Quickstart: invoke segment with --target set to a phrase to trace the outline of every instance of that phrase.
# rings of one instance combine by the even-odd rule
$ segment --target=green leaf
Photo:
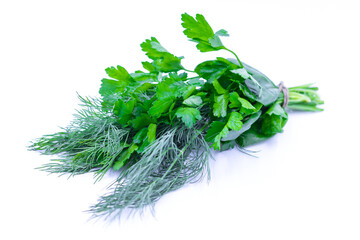
[[[156,137],[156,133],[157,125],[153,123],[151,123],[148,128],[147,137],[147,138],[149,142],[150,143],[154,141],[155,141]]]
[[[139,130],[135,135],[133,138],[133,142],[139,144],[143,142],[147,136],[148,129],[146,128],[142,128],[144,129]]]
[[[176,112],[175,115],[183,121],[185,125],[189,128],[193,127],[193,126],[196,122],[196,121],[201,119],[201,115],[199,110],[195,108],[187,107],[179,107]]]
[[[106,97],[114,94],[120,92],[124,91],[125,87],[127,86],[128,82],[115,80],[105,78],[101,80],[102,82],[99,92],[102,97]]]
[[[196,107],[201,105],[202,104],[202,100],[200,96],[198,96],[194,95],[189,97],[183,101],[183,104],[188,106],[191,107]]]
[[[170,85],[168,81],[161,81],[157,86],[156,90],[157,98],[160,100],[172,99],[173,101],[176,97],[177,91],[176,87],[170,87]]]
[[[162,100],[158,100],[154,101],[150,109],[149,110],[149,114],[154,117],[157,118],[159,118],[160,117],[162,113],[167,112],[170,107],[173,104],[174,100],[170,98],[166,98]]]
[[[132,78],[128,72],[127,73],[126,69],[121,66],[118,65],[115,69],[115,67],[110,67],[105,69],[105,70],[109,77],[116,79],[122,82],[130,82]]]
[[[152,66],[153,64],[154,68],[153,70],[147,63],[143,64],[144,68],[148,69],[149,71],[153,71],[154,69],[158,71],[165,72],[169,72],[178,71],[184,68],[182,67],[181,62],[182,57],[177,57],[167,51],[159,42],[155,37],[151,37],[151,39],[148,39],[140,45],[142,49],[150,59],[154,60],[153,61]]]
[[[136,100],[131,100],[127,102],[122,101],[124,100],[119,99],[115,104],[113,111],[114,115],[118,117],[118,119],[119,123],[125,126],[129,124],[128,123],[133,116],[133,111],[136,104]]]
[[[262,142],[271,137],[263,134],[258,131],[253,127],[254,125],[250,128],[250,129],[239,136],[236,140],[236,141],[240,146],[244,147],[255,144],[261,142]]]
[[[196,19],[185,12],[182,16],[182,26],[185,28],[184,33],[190,40],[198,43],[196,47],[202,52],[216,51],[225,48],[220,40],[220,36],[228,36],[228,33],[223,29],[215,33],[214,32],[211,27],[205,19],[203,15],[199,14],[196,15]]]
[[[227,114],[227,106],[229,98],[229,94],[223,94],[214,97],[213,112],[214,116],[219,117],[225,117]]]
[[[245,95],[248,97],[253,100],[255,100],[261,103],[265,106],[269,106],[273,103],[279,98],[280,92],[277,86],[265,75],[256,69],[244,63],[242,63],[249,74],[258,82],[262,89],[262,93],[260,97],[258,98],[251,95]],[[235,64],[238,64],[236,59],[228,59],[231,61]]]
[[[140,71],[136,71],[138,72],[132,73],[129,75],[133,78],[132,79],[138,82],[152,82],[156,80],[157,79],[157,75],[153,73],[145,73]]]
[[[209,142],[213,144],[211,146],[216,150],[220,150],[221,146],[221,138],[225,137],[228,134],[229,130],[226,125],[226,123],[218,121],[213,121],[210,126],[205,137],[205,139],[208,143]]]
[[[143,63],[142,61],[143,68],[149,71],[150,72],[156,72],[156,70],[154,66],[154,64],[153,66],[150,62],[144,61]]]
[[[195,71],[198,75],[207,80],[211,83],[212,82],[216,79],[217,79],[225,73],[228,69],[229,65],[222,61],[213,60],[211,61],[207,61],[203,62],[196,66]]]
[[[184,92],[182,94],[183,99],[187,99],[196,89],[196,87],[194,86],[188,86]]]
[[[288,118],[287,114],[283,108],[278,103],[274,103],[264,115],[262,124],[261,128],[261,132],[265,135],[271,136],[272,135],[282,132],[282,129],[286,123]]]
[[[248,130],[249,130],[252,125],[253,124],[258,120],[261,115],[261,111],[259,111],[251,115],[250,116],[242,125],[241,129],[238,131],[233,130],[229,131],[228,135],[227,136],[222,138],[221,140],[224,141],[228,141],[237,139],[240,135]]]
[[[241,120],[243,119],[242,115],[240,113],[236,112],[231,112],[228,122],[227,121],[227,126],[231,129],[236,131],[240,131],[240,128],[241,130],[243,124]]]
[[[131,144],[129,148],[128,148],[120,154],[120,155],[117,161],[114,163],[113,168],[116,171],[120,170],[126,163],[128,159],[130,159],[131,156],[133,152],[135,152],[138,148],[139,147],[135,144]]]
[[[203,79],[199,77],[194,77],[196,78],[192,78],[187,81],[187,84],[194,86],[193,87],[197,86],[202,87],[205,83],[204,79]]]
[[[230,103],[229,107],[232,108],[240,108],[240,111],[241,113],[250,114],[255,112],[258,111],[251,103],[244,98],[239,97],[238,93],[236,92],[231,92],[230,95]]]
[[[215,89],[218,94],[223,94],[227,92],[227,90],[223,88],[217,79],[214,79],[213,84],[213,85]]]
[[[245,68],[241,68],[239,69],[231,70],[232,73],[237,74],[243,78],[245,80],[245,84],[251,93],[255,95],[256,99],[258,99],[261,97],[262,93],[262,88],[258,81],[249,74]],[[245,91],[244,93],[246,94],[247,92]]]
[[[142,93],[146,92],[146,91],[154,86],[154,84],[150,83],[144,83],[142,84],[133,91],[136,93]]]
[[[144,113],[142,113],[134,119],[132,121],[132,127],[135,129],[140,129],[147,126],[154,121],[152,119],[148,114]]]
[[[115,67],[110,67],[105,70],[108,75],[112,78],[115,78],[113,79],[105,79],[107,78],[102,79],[102,83],[99,92],[102,97],[103,102],[102,103],[103,108],[112,109],[115,103],[121,96],[121,95],[125,90],[125,88],[131,84],[133,80],[129,73],[122,67],[120,66]]]
[[[231,72],[239,75],[244,79],[247,79],[251,77],[251,76],[247,71],[245,68],[241,68],[237,69],[231,70]]]

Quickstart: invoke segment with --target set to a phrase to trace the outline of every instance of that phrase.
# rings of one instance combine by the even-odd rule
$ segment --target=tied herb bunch
[[[99,91],[101,98],[79,97],[81,106],[70,125],[60,132],[44,136],[32,142],[30,149],[40,151],[44,154],[60,156],[39,168],[50,173],[77,175],[94,171],[96,181],[100,180],[108,170],[117,171],[119,175],[109,189],[109,193],[104,195],[88,210],[95,216],[120,216],[123,209],[140,210],[153,205],[160,197],[185,185],[209,176],[209,161],[212,150],[222,151],[235,148],[245,152],[244,147],[263,141],[281,132],[288,119],[287,110],[322,111],[316,106],[323,103],[317,93],[318,88],[308,84],[287,89],[282,85],[278,87],[271,80],[258,70],[242,62],[234,52],[223,45],[221,37],[229,36],[226,30],[213,31],[203,15],[197,14],[195,18],[185,13],[182,16],[182,25],[185,29],[184,34],[195,43],[198,50],[205,52],[224,50],[233,54],[235,59],[227,59],[220,57],[200,63],[192,70],[187,69],[181,64],[182,57],[178,57],[167,51],[154,36],[141,44],[141,48],[151,60],[141,63],[145,71],[137,71],[130,73],[122,66],[110,67],[105,70],[109,78],[104,78]]]

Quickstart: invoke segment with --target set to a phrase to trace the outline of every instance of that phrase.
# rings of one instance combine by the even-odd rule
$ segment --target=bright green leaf
[[[215,89],[218,94],[223,94],[227,92],[227,90],[223,88],[217,79],[214,79],[213,84],[213,85]]]
[[[202,104],[202,100],[200,96],[193,95],[195,96],[191,96],[183,101],[183,104],[191,107],[196,107],[201,105]]]
[[[243,119],[242,115],[240,113],[236,112],[231,112],[228,122],[227,121],[227,126],[231,129],[236,131],[240,131],[240,128],[241,130],[243,124],[241,120]]]
[[[190,128],[196,123],[196,121],[201,119],[201,115],[199,110],[195,108],[187,107],[179,107],[176,112],[175,115],[182,120],[187,127]]]
[[[133,138],[133,142],[139,144],[143,142],[147,135],[148,129],[146,128],[142,128],[144,129],[139,130],[135,135]]]
[[[221,146],[221,138],[225,137],[228,133],[229,131],[226,125],[226,123],[218,121],[213,121],[210,126],[205,137],[205,140],[208,142],[212,143],[212,147],[216,150],[220,150]]]
[[[229,97],[229,95],[227,94],[223,94],[214,97],[213,112],[214,116],[219,117],[225,117],[227,114],[227,108]]]
[[[156,137],[156,133],[157,125],[153,123],[151,123],[148,128],[147,137],[147,138],[149,142],[150,143],[154,141],[155,141]]]
[[[182,26],[185,28],[184,33],[190,40],[198,43],[196,47],[202,52],[216,51],[225,48],[220,40],[220,36],[228,36],[227,32],[223,29],[215,33],[214,32],[211,27],[205,19],[203,15],[197,13],[196,18],[191,16],[186,13],[182,14]]]
[[[171,99],[175,99],[176,95],[176,88],[174,87],[171,88],[168,82],[164,81],[158,84],[156,90],[157,98],[160,100]]]
[[[148,39],[140,45],[142,49],[150,59],[154,60],[152,64],[157,71],[165,72],[169,72],[178,71],[184,68],[182,67],[181,62],[182,57],[177,57],[167,51],[159,42],[155,37],[150,38],[152,39]],[[153,70],[149,65],[148,63],[143,63],[144,68],[148,69],[149,71]]]
[[[120,170],[126,163],[128,159],[130,159],[131,156],[133,152],[135,152],[138,148],[139,147],[135,144],[131,144],[129,148],[128,148],[120,154],[120,155],[117,161],[114,163],[113,168],[116,171]]]
[[[115,67],[110,67],[105,69],[105,70],[109,77],[119,80],[119,81],[130,82],[132,78],[131,77],[129,73],[128,73],[126,69],[121,66],[118,65],[115,69]]]
[[[196,87],[194,86],[188,86],[184,92],[182,94],[183,99],[187,99],[196,89]]]
[[[174,101],[172,99],[168,98],[162,100],[158,100],[154,101],[150,109],[149,110],[149,114],[154,117],[157,118],[158,118],[162,115],[161,114],[169,110],[170,106],[172,105]]]

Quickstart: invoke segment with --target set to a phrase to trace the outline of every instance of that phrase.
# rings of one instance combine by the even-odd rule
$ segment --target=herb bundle
[[[286,89],[283,84],[277,86],[261,72],[242,62],[234,52],[223,45],[221,38],[229,35],[226,30],[214,31],[202,15],[197,14],[195,18],[185,13],[182,17],[182,25],[185,29],[184,34],[195,43],[198,50],[205,52],[224,50],[233,54],[235,59],[227,59],[220,57],[200,63],[192,70],[187,69],[181,64],[182,57],[178,57],[169,52],[153,37],[144,41],[140,46],[151,61],[141,62],[145,71],[137,71],[130,73],[122,66],[110,67],[105,70],[109,78],[104,78],[99,91],[101,98],[79,97],[81,106],[70,125],[60,132],[44,136],[34,141],[29,148],[50,155],[60,156],[39,168],[50,173],[77,175],[94,171],[96,181],[100,180],[108,170],[118,171],[119,175],[107,194],[88,210],[96,216],[119,216],[124,209],[141,210],[147,206],[152,206],[163,195],[179,188],[186,184],[198,181],[209,174],[209,160],[211,156],[211,150],[224,151],[235,147],[242,151],[245,147],[265,140],[281,132],[288,119],[287,110],[322,111],[316,106],[323,103],[317,93],[318,88],[308,84]]]

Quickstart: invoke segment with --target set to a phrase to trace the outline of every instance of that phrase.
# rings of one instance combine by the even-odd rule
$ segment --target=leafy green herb
[[[254,68],[240,61],[239,57],[222,43],[221,38],[229,35],[225,29],[214,32],[210,25],[200,13],[195,18],[185,13],[181,17],[185,35],[196,44],[197,49],[203,52],[224,50],[233,54],[236,59],[227,59],[220,57],[199,63],[194,70],[189,70],[181,64],[182,57],[178,57],[166,50],[154,36],[141,43],[141,48],[150,60],[141,62],[144,69],[129,73],[123,66],[109,67],[105,71],[109,78],[102,79],[99,91],[101,98],[80,98],[81,106],[71,124],[60,132],[44,136],[34,141],[29,148],[50,155],[59,155],[58,159],[53,160],[39,169],[47,172],[74,175],[94,171],[96,181],[100,180],[108,170],[112,169],[119,172],[119,176],[114,183],[110,192],[102,197],[89,210],[96,216],[108,216],[120,214],[125,209],[141,210],[147,206],[152,206],[163,195],[179,188],[188,183],[197,181],[209,174],[208,164],[212,149],[222,151],[236,147],[243,151],[243,147],[263,141],[282,131],[288,119],[288,110],[322,111],[318,106],[324,102],[317,95],[318,88],[308,84],[290,88],[287,93],[283,88],[279,89],[268,77]]]

